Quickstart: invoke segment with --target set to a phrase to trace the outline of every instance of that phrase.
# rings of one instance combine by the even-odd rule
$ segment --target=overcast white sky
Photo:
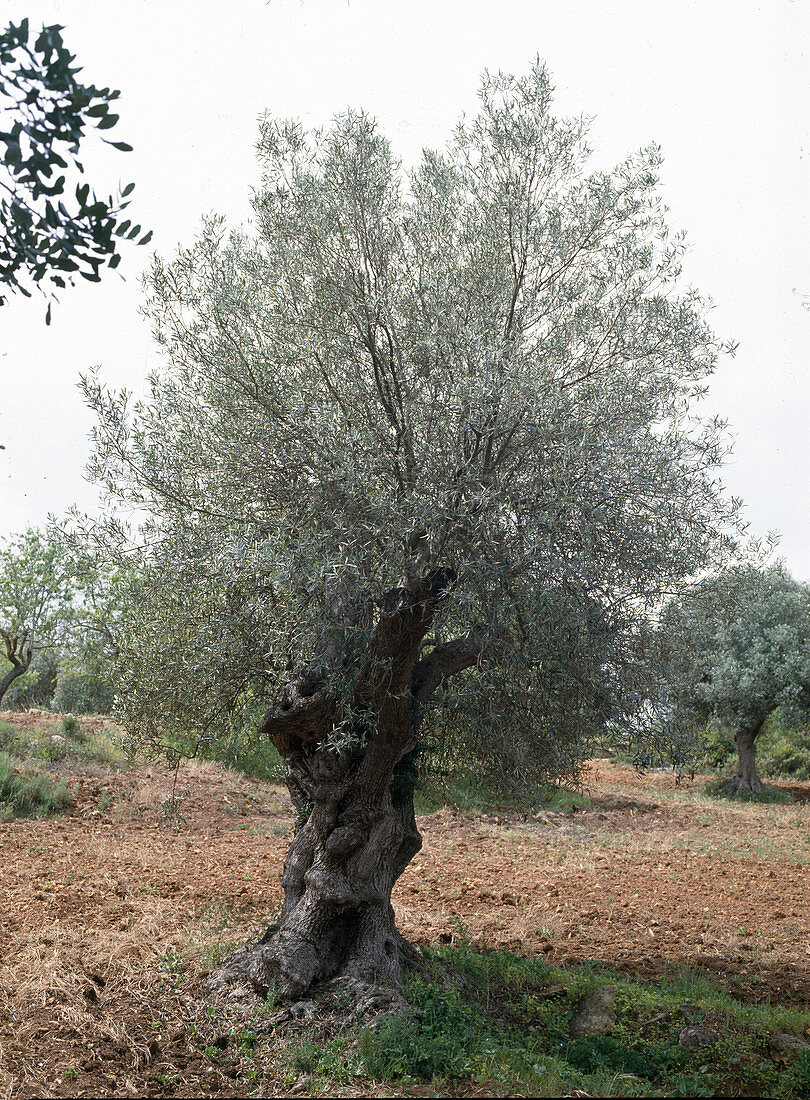
[[[442,146],[459,114],[472,111],[482,70],[526,71],[536,53],[545,59],[557,87],[557,113],[591,115],[595,164],[606,166],[653,139],[664,147],[663,189],[673,228],[686,228],[691,246],[685,276],[717,303],[712,322],[719,336],[740,341],[737,357],[720,365],[705,409],[729,419],[737,445],[725,477],[729,490],[745,500],[752,534],[781,531],[780,553],[796,576],[810,581],[810,390],[807,354],[810,338],[810,256],[808,138],[810,127],[810,3],[806,0],[612,0],[295,0],[135,0],[114,4],[104,0],[11,0],[0,20],[63,24],[65,41],[83,65],[85,81],[121,88],[120,122],[110,136],[134,144],[134,153],[119,154],[91,140],[82,159],[99,192],[131,179],[137,183],[129,214],[155,232],[151,247],[128,250],[117,275],[67,291],[46,330],[43,301],[16,299],[0,311],[0,485],[0,537],[74,504],[92,509],[96,492],[83,481],[91,419],[74,385],[80,371],[99,363],[108,382],[137,390],[156,357],[146,323],[139,317],[139,275],[153,246],[164,255],[191,241],[203,213],[219,211],[235,224],[249,217],[248,190],[259,179],[253,151],[257,116],[265,109],[318,126],[349,105],[373,112],[406,165],[416,161],[423,146]]]

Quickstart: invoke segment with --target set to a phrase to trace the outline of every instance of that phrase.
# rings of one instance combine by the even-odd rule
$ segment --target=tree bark
[[[33,646],[24,639],[20,640],[17,636],[10,635],[7,631],[0,630],[0,636],[3,640],[6,652],[6,658],[12,666],[0,680],[0,702],[15,679],[25,674],[29,668],[33,657]]]
[[[350,704],[342,708],[320,676],[306,670],[285,688],[276,704],[267,711],[259,728],[282,753],[288,787],[300,821],[285,863],[282,881],[284,900],[278,920],[255,942],[238,951],[209,983],[214,990],[233,983],[248,984],[264,996],[271,987],[282,1000],[300,1000],[313,988],[335,980],[366,1004],[401,1006],[402,968],[418,964],[418,954],[397,931],[391,899],[393,885],[423,844],[413,814],[414,760],[419,720],[425,701],[446,675],[473,664],[480,649],[469,638],[435,648],[428,657],[418,660],[421,644],[432,623],[435,606],[456,580],[451,570],[438,570],[385,594],[364,658],[355,676]],[[353,735],[343,744],[333,736],[335,730]]]
[[[738,769],[736,777],[729,782],[728,788],[730,793],[755,794],[761,793],[762,785],[756,770],[756,740],[762,729],[764,722],[760,722],[757,726],[741,728],[736,735],[735,739],[738,751]]]

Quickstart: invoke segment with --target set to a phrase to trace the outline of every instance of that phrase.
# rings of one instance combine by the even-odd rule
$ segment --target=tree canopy
[[[787,723],[802,723],[810,719],[810,587],[795,580],[781,564],[762,569],[743,564],[704,579],[666,607],[661,620],[663,711],[668,724],[695,729],[710,723],[730,730],[735,735],[740,753],[740,768],[734,787],[756,793],[761,787],[755,766],[755,741],[769,715],[778,708]]]
[[[37,652],[55,647],[61,639],[73,596],[73,584],[58,545],[37,528],[30,528],[0,545],[0,692],[0,702],[13,682],[27,673]]]
[[[119,242],[126,238],[145,245],[152,235],[121,217],[135,184],[127,184],[118,197],[99,198],[84,179],[84,168],[78,157],[88,126],[104,132],[113,128],[120,117],[109,109],[121,92],[79,83],[75,57],[64,45],[61,26],[47,26],[32,36],[27,18],[18,25],[10,24],[0,35],[0,126],[0,141],[5,147],[0,192],[0,289],[30,296],[34,285],[51,298],[77,275],[88,281],[99,282],[101,267],[116,268],[120,262]],[[131,151],[128,143],[103,139],[120,151]],[[74,194],[68,200],[68,176],[72,173],[76,178],[69,185]],[[7,294],[0,293],[0,307],[7,302]],[[51,305],[49,300],[45,321],[50,321]]]
[[[550,78],[539,63],[525,78],[486,76],[478,116],[460,124],[445,152],[426,151],[419,167],[406,174],[372,120],[360,111],[343,114],[324,132],[306,134],[298,123],[263,119],[259,147],[264,179],[254,198],[256,233],[226,232],[220,218],[208,218],[198,241],[171,261],[155,260],[146,307],[166,356],[146,401],[134,407],[90,377],[84,385],[99,418],[92,472],[114,499],[143,510],[148,581],[129,650],[127,714],[139,726],[222,732],[235,712],[254,713],[301,663],[321,663],[336,693],[350,678],[373,625],[376,600],[402,577],[452,567],[458,579],[426,646],[466,645],[475,671],[452,696],[464,713],[454,732],[460,742],[512,778],[527,768],[570,768],[572,746],[635,703],[633,641],[646,611],[723,549],[719,531],[734,515],[716,480],[723,452],[722,424],[695,420],[693,406],[722,348],[706,323],[707,303],[693,290],[677,290],[684,239],[669,232],[657,187],[660,150],[649,146],[608,171],[587,172],[586,122],[552,116]]]

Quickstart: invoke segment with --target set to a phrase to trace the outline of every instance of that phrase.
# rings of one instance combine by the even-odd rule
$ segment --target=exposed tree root
[[[304,991],[283,987],[280,980],[282,976],[273,947],[273,935],[265,935],[260,940],[250,942],[236,952],[204,982],[207,994],[225,996],[228,1000],[253,1004],[266,1001],[269,996],[278,1000],[278,1011],[267,1020],[275,1027],[293,1019],[306,1019],[339,1006],[347,1025],[382,1014],[397,1014],[409,1012],[410,1008],[398,983],[382,983],[345,972],[325,980],[314,982]],[[399,969],[403,973],[415,970],[426,975],[427,968],[418,951],[397,933]]]
[[[753,776],[743,776],[739,775],[727,781],[724,785],[725,792],[730,795],[742,795],[749,796],[760,794],[763,790],[761,781],[755,773]]]

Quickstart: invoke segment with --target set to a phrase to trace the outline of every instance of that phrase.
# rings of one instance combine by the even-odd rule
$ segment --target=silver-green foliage
[[[770,714],[779,708],[781,721],[789,726],[810,721],[810,586],[796,581],[782,565],[761,569],[745,564],[702,580],[692,591],[669,604],[662,616],[660,634],[664,664],[665,705],[671,721],[697,727],[708,722],[735,732],[741,729],[758,731]]]
[[[459,124],[445,152],[426,151],[416,170],[406,173],[368,115],[348,111],[323,132],[306,133],[298,123],[263,119],[258,147],[264,174],[254,197],[255,228],[227,234],[221,218],[207,218],[198,241],[170,262],[157,259],[149,276],[146,309],[166,357],[142,403],[107,390],[95,375],[84,380],[86,395],[98,416],[92,473],[115,504],[140,510],[143,582],[122,647],[122,714],[131,728],[157,740],[235,735],[290,675],[308,661],[326,667],[335,691],[347,690],[382,594],[404,578],[451,566],[459,576],[427,645],[460,637],[477,646],[478,664],[434,696],[453,708],[452,737],[510,779],[526,770],[569,771],[583,739],[638,703],[634,649],[645,613],[725,547],[722,529],[735,515],[715,480],[723,451],[721,423],[695,419],[692,408],[722,349],[706,322],[707,303],[693,290],[678,291],[683,238],[668,231],[657,187],[660,150],[647,147],[608,171],[587,172],[586,121],[552,116],[550,79],[539,62],[526,77],[485,76],[477,117]],[[107,545],[128,547],[126,529],[110,518]]]
[[[57,647],[64,634],[65,623],[73,597],[72,581],[58,546],[41,529],[30,527],[23,532],[4,540],[0,545],[0,701],[11,684],[26,675],[37,655]]]
[[[108,712],[112,705],[116,668],[118,626],[128,607],[137,597],[137,577],[129,563],[112,566],[90,556],[62,531],[53,526],[47,530],[31,528],[0,543],[0,699],[13,708],[50,705],[61,711]]]
[[[113,707],[118,663],[118,643],[122,623],[130,614],[130,608],[138,598],[140,577],[129,559],[113,564],[87,554],[87,546],[78,542],[63,528],[51,532],[64,556],[73,578],[75,594],[51,705],[57,711],[79,713],[110,713]]]

